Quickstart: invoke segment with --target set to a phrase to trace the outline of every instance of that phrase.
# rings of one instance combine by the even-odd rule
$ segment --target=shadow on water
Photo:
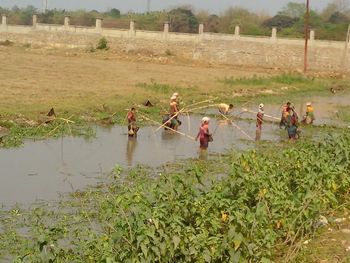
[[[153,127],[145,127],[141,128],[136,139],[128,138],[126,127],[116,126],[109,129],[98,127],[96,139],[88,140],[77,137],[66,137],[54,140],[38,141],[27,141],[22,148],[0,150],[1,182],[0,187],[0,205],[12,205],[17,202],[23,204],[31,203],[38,200],[56,200],[59,193],[65,193],[84,188],[88,185],[95,185],[108,175],[116,164],[126,167],[130,167],[140,164],[156,167],[168,162],[189,158],[210,158],[210,153],[223,153],[233,147],[238,150],[244,150],[255,145],[254,141],[248,142],[246,136],[225,121],[218,121],[213,119],[210,124],[210,129],[214,134],[214,140],[209,146],[209,155],[199,155],[199,143],[173,132],[160,130],[156,134]],[[183,124],[180,130],[192,136],[196,136],[200,123],[200,116],[191,116],[189,128],[187,117],[183,119]],[[270,141],[280,141],[279,130],[276,125],[266,123],[263,128],[262,139]],[[237,121],[236,123],[253,138],[255,138],[255,122]]]

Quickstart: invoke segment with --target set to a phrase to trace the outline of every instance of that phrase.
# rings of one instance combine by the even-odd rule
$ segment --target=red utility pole
[[[306,6],[305,23],[305,41],[304,58],[304,75],[307,71],[308,65],[308,49],[309,31],[309,27],[310,9],[310,0],[307,0]]]

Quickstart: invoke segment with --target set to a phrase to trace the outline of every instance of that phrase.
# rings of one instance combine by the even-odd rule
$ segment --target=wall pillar
[[[164,25],[164,34],[168,34],[169,32],[169,22],[165,22]]]
[[[4,13],[2,16],[2,26],[6,26],[7,24],[7,17]]]
[[[271,39],[273,40],[277,40],[277,28],[275,27],[272,28],[272,32]]]
[[[34,28],[38,25],[37,24],[38,19],[37,14],[34,14],[32,17],[32,25]]]
[[[129,31],[129,36],[135,36],[136,32],[135,27],[135,23],[132,19],[130,22]]]
[[[64,19],[64,24],[65,28],[68,28],[70,25],[70,16],[65,16]]]
[[[100,32],[101,30],[102,32],[102,23],[103,19],[101,18],[96,18],[96,30]]]
[[[315,39],[315,31],[314,30],[310,30],[310,41],[314,41]]]
[[[132,32],[136,31],[135,30],[135,22],[132,20],[131,19],[130,24],[129,30]]]
[[[202,24],[199,24],[199,33],[201,36],[204,32],[204,24],[200,23]]]
[[[235,26],[235,30],[234,33],[236,38],[239,38],[240,36],[240,26]]]

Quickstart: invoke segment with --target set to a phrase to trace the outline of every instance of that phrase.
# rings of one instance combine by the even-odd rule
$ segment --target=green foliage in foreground
[[[196,162],[183,171],[152,175],[152,172],[141,169],[132,170],[127,177],[118,179],[121,173],[120,169],[114,169],[115,181],[110,185],[97,189],[75,194],[75,199],[61,203],[59,209],[45,208],[36,208],[29,212],[14,209],[10,214],[3,212],[0,218],[0,252],[17,256],[16,262],[269,262],[288,246],[292,252],[298,242],[312,233],[320,214],[343,202],[349,192],[350,182],[350,135],[345,133],[341,135],[329,137],[321,142],[305,142],[296,145],[278,154],[265,154],[252,151],[237,156],[231,155],[210,165]],[[217,177],[217,168],[225,167],[223,176]]]

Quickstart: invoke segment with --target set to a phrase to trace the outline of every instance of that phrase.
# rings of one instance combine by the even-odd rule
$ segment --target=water
[[[188,158],[198,158],[199,143],[173,132],[161,130],[155,133],[155,127],[147,127],[141,128],[136,140],[128,140],[126,127],[115,126],[109,129],[98,127],[96,131],[96,139],[88,140],[77,137],[65,137],[60,139],[40,141],[28,141],[21,148],[0,150],[1,183],[0,188],[0,205],[8,206],[16,203],[25,204],[32,203],[38,200],[54,200],[61,194],[81,189],[89,185],[95,185],[108,175],[116,164],[126,167],[130,167],[140,164],[156,167],[166,163]],[[209,153],[221,153],[233,148],[240,150],[250,147],[254,147],[254,141],[247,143],[248,137],[225,121],[212,120],[210,124],[210,130],[214,135],[214,141],[209,146]],[[183,124],[180,128],[180,131],[195,137],[200,124],[200,116],[191,116],[189,126],[187,118],[182,118]],[[265,123],[261,140],[280,141],[279,128],[275,125]],[[255,122],[239,121],[235,123],[251,136],[255,137]]]

